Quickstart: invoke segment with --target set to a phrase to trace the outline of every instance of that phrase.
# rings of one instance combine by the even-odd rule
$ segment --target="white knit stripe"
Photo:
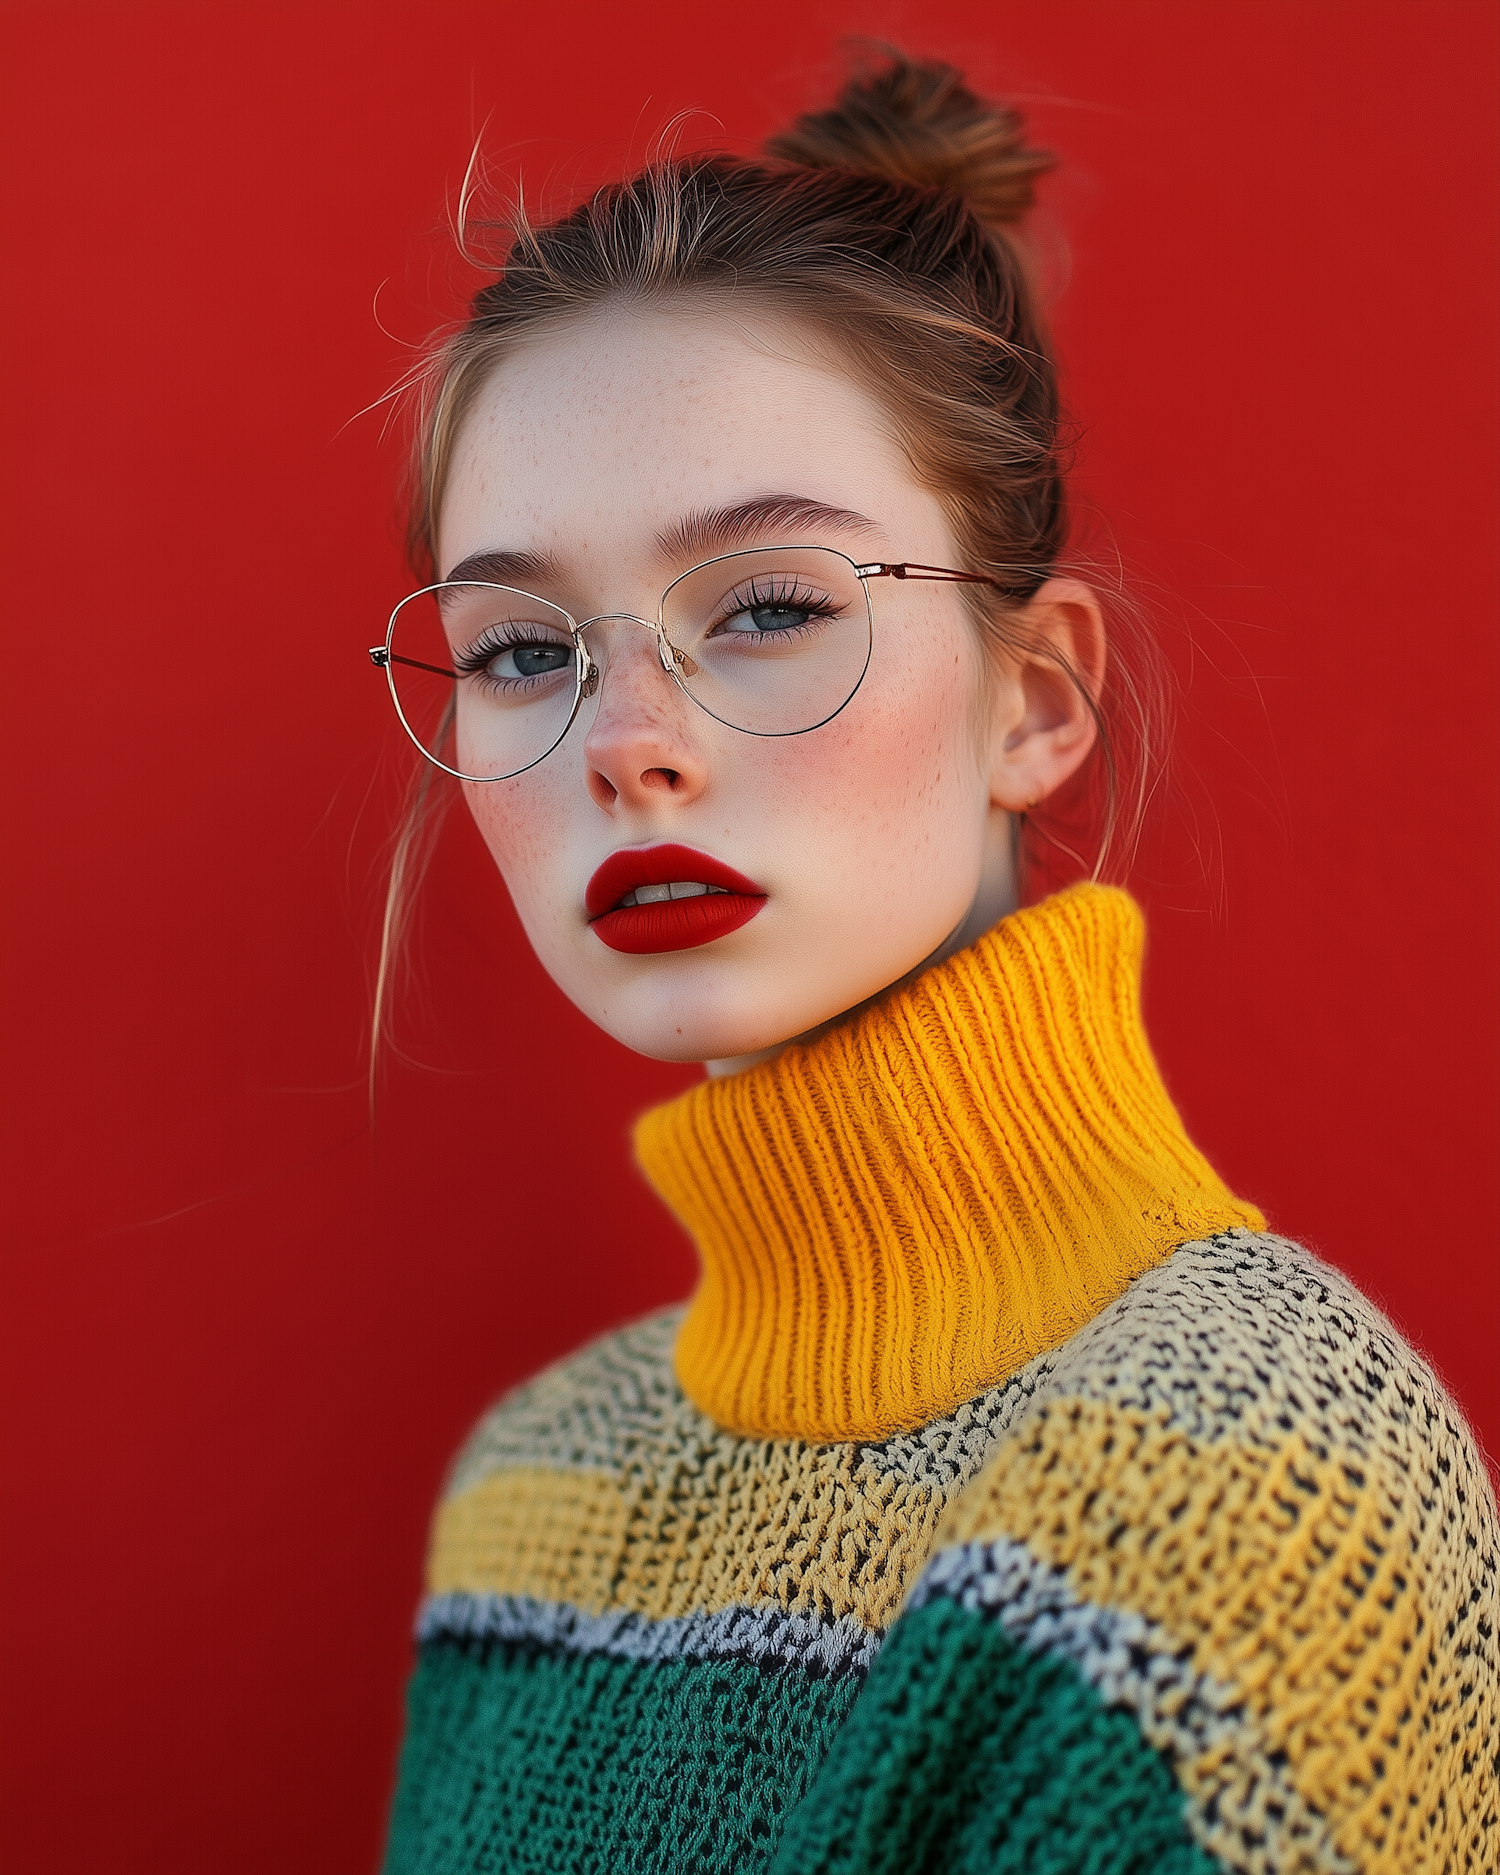
[[[684,1395],[673,1370],[673,1349],[683,1310],[674,1308],[606,1337],[545,1372],[501,1401],[482,1421],[459,1456],[447,1488],[450,1496],[509,1466],[610,1471],[660,1489],[670,1489],[689,1453],[695,1474],[728,1482],[757,1463],[768,1442],[740,1438],[715,1424]],[[847,1474],[864,1488],[879,1491],[889,1482],[934,1489],[945,1501],[980,1471],[1000,1438],[1029,1406],[1051,1371],[1052,1356],[1042,1356],[948,1416],[876,1444],[817,1447],[798,1441],[770,1441],[796,1469],[796,1454],[841,1452]]]
[[[427,1598],[419,1614],[416,1633],[420,1645],[442,1642],[525,1644],[577,1654],[599,1654],[640,1662],[742,1660],[763,1670],[797,1669],[817,1677],[865,1676],[878,1653],[883,1639],[848,1616],[827,1622],[770,1608],[736,1606],[717,1611],[657,1620],[630,1611],[590,1615],[568,1604],[507,1595],[455,1593]]]

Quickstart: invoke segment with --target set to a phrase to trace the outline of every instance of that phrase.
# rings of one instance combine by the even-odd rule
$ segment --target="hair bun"
[[[803,116],[764,145],[767,155],[807,167],[851,170],[961,194],[983,220],[995,226],[1019,223],[1033,203],[1035,178],[1056,166],[1049,152],[1025,147],[1025,121],[1013,107],[984,101],[967,88],[959,71],[946,63],[911,59],[891,48],[877,48],[883,62],[873,69],[857,70],[832,108]]]

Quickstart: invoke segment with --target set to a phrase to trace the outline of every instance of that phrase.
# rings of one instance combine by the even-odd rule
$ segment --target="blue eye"
[[[773,632],[791,630],[805,625],[814,614],[806,607],[783,604],[761,604],[751,606],[726,620],[722,629],[730,631]]]
[[[516,672],[523,677],[542,675],[565,667],[571,661],[572,651],[563,645],[549,644],[516,645],[507,653],[493,660],[488,668],[495,675],[510,674],[502,669],[507,662],[512,663]]]
[[[454,666],[461,675],[505,686],[543,679],[570,668],[574,658],[573,644],[521,623],[488,629],[476,643],[454,656]]]
[[[818,621],[839,615],[843,608],[837,602],[792,584],[791,589],[741,591],[725,601],[720,620],[712,629],[711,635],[730,634],[750,636],[787,635],[804,631]]]

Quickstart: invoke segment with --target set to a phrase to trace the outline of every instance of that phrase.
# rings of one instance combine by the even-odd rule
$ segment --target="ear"
[[[1017,647],[1001,653],[990,721],[990,783],[992,804],[1016,813],[1035,806],[1076,773],[1097,740],[1097,726],[1085,697],[1096,703],[1102,691],[1106,665],[1106,636],[1102,612],[1094,592],[1073,578],[1047,581],[1012,619]]]

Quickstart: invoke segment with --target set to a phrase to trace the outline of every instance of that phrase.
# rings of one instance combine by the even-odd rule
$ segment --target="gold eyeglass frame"
[[[824,544],[810,544],[743,549],[710,557],[677,576],[663,591],[655,621],[624,613],[601,613],[579,622],[555,602],[504,583],[478,580],[439,581],[408,594],[391,612],[384,643],[367,651],[372,665],[385,673],[393,705],[403,730],[427,762],[463,782],[484,783],[513,779],[548,758],[565,739],[583,702],[597,691],[602,674],[582,635],[593,624],[628,621],[656,634],[661,669],[696,707],[738,733],[774,738],[810,733],[832,721],[854,699],[868,670],[874,646],[874,609],[867,582],[880,577],[988,585],[1004,592],[1004,584],[991,576],[915,563],[857,563],[849,556]],[[758,554],[783,554],[791,552],[819,552],[843,559],[860,582],[865,598],[869,631],[864,662],[851,690],[836,709],[804,728],[782,731],[746,730],[718,715],[682,681],[696,670],[687,654],[672,646],[665,632],[664,613],[673,590],[709,566]],[[407,718],[396,686],[394,666],[399,664],[458,681],[458,672],[397,655],[392,649],[398,616],[411,601],[452,586],[510,592],[564,618],[576,647],[574,698],[564,725],[545,751],[505,775],[473,776],[448,766],[429,751]]]

